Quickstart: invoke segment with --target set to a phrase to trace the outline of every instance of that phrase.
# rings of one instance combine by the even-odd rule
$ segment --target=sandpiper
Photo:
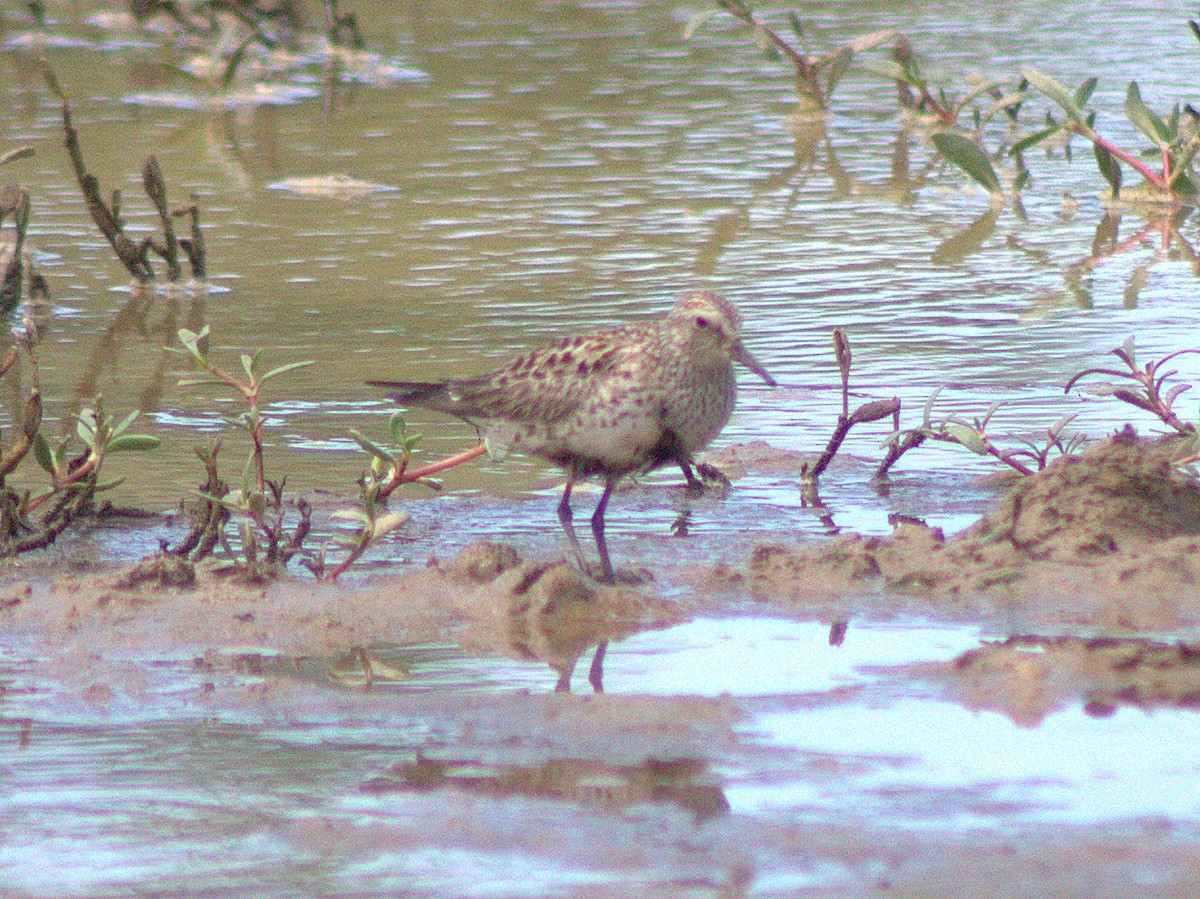
[[[693,471],[694,456],[708,446],[729,420],[735,404],[736,388],[732,362],[741,363],[773,387],[775,381],[740,342],[741,316],[728,300],[710,291],[692,291],[681,297],[667,314],[658,319],[564,339],[533,350],[490,373],[442,382],[368,381],[370,385],[392,389],[388,396],[400,403],[456,415],[477,427],[491,457],[498,460],[510,451],[539,456],[565,468],[567,480],[557,513],[581,569],[588,568],[573,528],[570,501],[573,486],[582,478],[599,475],[605,485],[591,522],[605,582],[615,578],[604,538],[604,514],[612,492],[620,477],[672,464],[680,466],[691,488],[700,484]]]

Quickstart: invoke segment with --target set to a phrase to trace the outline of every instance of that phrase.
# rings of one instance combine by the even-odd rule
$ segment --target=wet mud
[[[947,538],[941,530],[912,519],[896,519],[891,536],[840,535],[827,543],[800,545],[779,541],[759,542],[743,565],[718,565],[697,579],[705,590],[743,591],[766,603],[799,605],[820,604],[842,611],[924,609],[937,615],[998,617],[1015,626],[1071,626],[1108,630],[1168,631],[1194,625],[1200,614],[1200,485],[1173,463],[1187,451],[1188,440],[1172,436],[1150,441],[1127,429],[1079,454],[1058,460],[1038,475],[1019,481],[990,513],[960,534]]]
[[[92,649],[123,650],[256,645],[294,656],[330,655],[381,642],[447,641],[475,654],[497,654],[550,666],[565,691],[580,660],[600,644],[753,601],[754,607],[829,624],[844,635],[847,622],[909,614],[932,620],[982,622],[1017,636],[962,657],[949,669],[975,707],[1008,708],[1017,720],[1035,721],[1065,695],[1082,696],[1098,711],[1118,703],[1196,705],[1200,692],[1196,644],[1169,639],[1200,622],[1200,485],[1173,463],[1187,448],[1181,438],[1144,439],[1128,428],[1078,455],[1059,460],[1034,477],[1021,480],[979,522],[951,538],[917,520],[898,520],[888,536],[845,534],[817,543],[758,542],[744,560],[641,573],[647,584],[602,586],[561,559],[524,559],[511,544],[480,540],[447,560],[430,559],[424,569],[347,588],[290,580],[248,585],[164,554],[116,569],[99,564],[77,573],[65,562],[9,563],[0,592],[0,615],[8,629],[36,631],[48,650],[86,642]],[[731,475],[791,465],[795,457],[753,444],[727,448],[709,461]]]
[[[1200,589],[1200,486],[1174,464],[1186,448],[1179,438],[1145,439],[1128,429],[1015,485],[973,526],[951,537],[916,520],[897,520],[890,536],[840,535],[820,543],[757,542],[743,560],[662,567],[638,584],[601,585],[559,558],[528,559],[507,542],[483,541],[403,575],[370,578],[356,586],[334,587],[291,579],[252,585],[161,555],[122,567],[30,560],[8,564],[0,591],[0,621],[11,633],[36,635],[41,677],[60,683],[78,705],[103,712],[154,694],[154,660],[178,655],[196,701],[209,711],[254,709],[291,720],[319,707],[360,720],[389,699],[389,690],[414,690],[445,659],[509,658],[549,673],[536,690],[482,695],[424,688],[404,693],[403,716],[434,723],[444,738],[418,740],[408,757],[361,772],[356,789],[364,798],[427,808],[440,829],[471,819],[470,831],[437,838],[478,849],[518,844],[567,862],[576,857],[565,835],[588,827],[616,868],[666,867],[658,887],[693,866],[652,837],[633,838],[658,847],[657,862],[629,857],[631,821],[687,820],[703,834],[706,874],[694,883],[703,894],[740,895],[762,890],[801,853],[813,871],[831,863],[844,873],[830,881],[857,893],[899,888],[916,895],[944,877],[966,888],[998,877],[1017,895],[1086,893],[1097,851],[1107,872],[1127,885],[1161,863],[1168,891],[1189,885],[1195,853],[1186,825],[1128,822],[1128,840],[1117,841],[1105,826],[1030,830],[998,849],[983,831],[949,831],[927,840],[831,812],[817,846],[810,831],[769,816],[748,818],[732,813],[723,770],[769,770],[777,753],[768,743],[748,744],[739,729],[766,702],[721,695],[604,695],[603,646],[704,616],[753,613],[821,623],[833,648],[865,621],[971,622],[1003,634],[941,660],[897,666],[891,675],[975,713],[998,712],[1021,728],[1033,728],[1066,708],[1100,721],[1124,709],[1194,711],[1200,706]],[[811,752],[797,777],[810,786],[864,778],[888,760]],[[745,471],[787,470],[795,458],[757,445],[727,448],[710,461],[735,480]],[[296,846],[340,845],[359,853],[369,836],[318,819],[293,825],[289,838]],[[996,800],[934,790],[926,797],[944,815],[1000,814]],[[482,801],[488,815],[543,802],[519,833],[476,818]],[[809,714],[859,700],[849,686],[797,699]],[[420,846],[431,839],[397,820],[375,826]],[[1038,875],[1027,882],[1019,869],[1037,856]],[[29,726],[21,739],[36,744],[40,729]],[[563,807],[579,808],[587,818],[564,817]],[[914,815],[933,814],[914,797]],[[349,698],[329,698],[332,685]]]

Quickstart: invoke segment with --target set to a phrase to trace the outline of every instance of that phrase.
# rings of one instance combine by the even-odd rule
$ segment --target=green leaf
[[[240,355],[240,360],[244,371],[249,379],[253,382],[255,378],[258,358],[261,354],[261,349],[252,356],[244,353]]]
[[[1174,189],[1178,179],[1187,178],[1186,173],[1193,158],[1200,149],[1200,136],[1192,136],[1172,161],[1172,172],[1168,186]]]
[[[960,107],[964,107],[977,97],[1007,83],[1008,79],[1004,78],[990,78],[981,81],[970,89],[963,97],[959,99],[956,105]]]
[[[395,412],[390,416],[388,425],[390,436],[394,444],[400,445],[405,442],[406,428],[406,421],[401,413]]]
[[[1072,120],[1081,121],[1083,117],[1080,107],[1075,101],[1074,95],[1063,85],[1053,78],[1031,67],[1024,67],[1021,71],[1022,76],[1040,92],[1045,95],[1063,109]]]
[[[754,36],[766,58],[773,61],[780,59],[781,54],[778,48],[772,40],[768,31],[762,25],[756,25],[754,31]]]
[[[1179,196],[1191,198],[1197,196],[1197,188],[1193,181],[1187,175],[1181,174],[1173,178],[1171,186],[1173,191]]]
[[[996,194],[1002,193],[1001,185],[993,167],[985,152],[973,141],[963,135],[951,132],[943,132],[932,135],[931,139],[941,154],[991,193]]]
[[[1144,134],[1160,147],[1164,147],[1170,143],[1172,136],[1165,122],[1145,104],[1142,98],[1136,81],[1130,81],[1124,103],[1124,109],[1129,120]]]
[[[221,90],[227,92],[231,85],[247,49],[251,42],[262,37],[262,32],[255,26],[252,31],[238,44],[224,70],[220,82]]]
[[[827,96],[832,94],[835,88],[848,69],[855,53],[849,47],[843,46],[826,58],[829,64],[829,71],[826,92]]]
[[[866,70],[888,81],[907,83],[908,79],[906,69],[898,63],[892,60],[866,60],[861,64]]]
[[[113,452],[132,451],[136,452],[152,450],[160,447],[161,441],[157,436],[142,434],[124,434],[110,440],[107,446],[107,452]]]
[[[98,493],[114,489],[124,483],[125,479],[123,476],[114,480],[101,483],[98,483],[94,488],[94,492]]]
[[[923,408],[922,415],[922,427],[928,430],[931,426],[931,418],[932,410],[937,398],[946,385],[940,385],[931,393]]]
[[[139,410],[134,410],[119,424],[111,430],[111,437],[115,437],[119,436],[126,431],[131,424],[139,417]]]
[[[356,522],[365,527],[371,525],[371,518],[359,509],[347,508],[334,511],[330,515],[331,520]]]
[[[203,359],[207,358],[209,352],[210,332],[209,328],[206,324],[199,332],[193,332],[187,329],[181,329],[177,332],[180,342],[193,354]]]
[[[789,25],[794,34],[801,43],[805,43],[807,39],[801,20],[796,12],[793,10],[788,12]]]
[[[699,28],[709,20],[721,13],[716,9],[699,12],[690,17],[685,25],[683,32],[683,38],[685,41],[691,39]]]
[[[368,438],[355,429],[350,429],[348,433],[359,445],[364,450],[371,455],[387,463],[395,462],[394,455],[386,449]]]
[[[96,447],[96,435],[94,423],[81,413],[77,421],[76,428],[76,432],[87,448],[94,450]]]
[[[1102,175],[1111,187],[1114,200],[1119,197],[1122,181],[1122,171],[1119,164],[1109,151],[1097,143],[1093,148],[1098,167]]]
[[[261,379],[263,381],[294,370],[311,366],[316,363],[311,360],[303,361],[288,363],[277,367],[264,374]]]
[[[222,385],[226,383],[218,378],[202,376],[182,378],[177,381],[177,387],[209,386],[214,385]]]
[[[1009,156],[1016,156],[1062,129],[1062,125],[1057,123],[1025,137],[1015,142],[1009,150]]]
[[[1085,80],[1076,90],[1073,98],[1078,107],[1081,109],[1085,107],[1093,94],[1098,82],[1098,78],[1093,76]]]
[[[39,432],[35,436],[33,442],[33,447],[34,457],[38,465],[47,473],[54,474],[56,470],[54,464],[54,454],[48,442],[43,434]]]
[[[898,32],[894,29],[882,29],[866,33],[851,40],[845,45],[857,53],[871,49],[878,45],[896,37]]]
[[[971,451],[980,455],[988,455],[987,447],[982,437],[975,429],[963,424],[948,424],[944,430],[946,434]]]

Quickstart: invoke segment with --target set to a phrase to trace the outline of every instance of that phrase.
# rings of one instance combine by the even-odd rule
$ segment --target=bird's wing
[[[484,375],[447,382],[444,395],[451,403],[438,408],[468,418],[551,423],[562,420],[577,412],[584,403],[593,398],[606,380],[617,376],[630,360],[632,343],[624,328],[585,337],[570,338],[529,352],[501,368]]]

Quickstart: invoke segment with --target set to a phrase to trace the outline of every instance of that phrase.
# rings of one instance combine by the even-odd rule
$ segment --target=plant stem
[[[1072,130],[1080,134],[1115,157],[1120,159],[1132,167],[1148,182],[1160,190],[1166,190],[1168,186],[1165,177],[1155,172],[1134,155],[1107,140],[1083,123],[1075,122],[1068,126]]]

